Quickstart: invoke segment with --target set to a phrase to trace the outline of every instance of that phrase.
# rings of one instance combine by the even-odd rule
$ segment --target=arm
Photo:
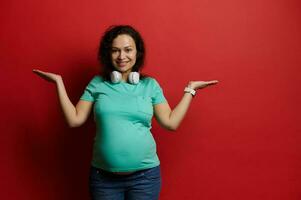
[[[189,93],[184,93],[183,97],[182,98],[175,108],[172,111],[168,103],[164,103],[158,104],[154,106],[154,110],[155,116],[159,124],[163,127],[169,130],[175,131],[179,126],[181,122],[184,118],[186,114],[192,99],[193,99],[192,95]],[[210,85],[213,85],[218,83],[218,81],[190,81],[188,87],[195,90],[204,88]]]
[[[192,99],[193,98],[191,94],[187,93],[185,93],[180,101],[176,107],[175,107],[172,111],[168,103],[161,103],[154,106],[154,111],[156,119],[160,125],[168,130],[175,131],[178,127],[183,119],[188,109]]]
[[[67,123],[69,127],[77,127],[82,125],[87,119],[92,109],[92,107],[93,103],[88,101],[80,100],[79,101],[76,106],[73,105],[68,96],[61,76],[56,74],[51,73],[38,70],[33,70],[33,72],[48,81],[53,82],[56,84],[58,97],[60,105]]]
[[[67,123],[70,127],[78,127],[82,125],[87,119],[91,111],[93,103],[88,101],[80,100],[78,102],[76,106],[73,105],[68,96],[62,79],[59,79],[56,83],[58,96],[61,107],[62,110]]]

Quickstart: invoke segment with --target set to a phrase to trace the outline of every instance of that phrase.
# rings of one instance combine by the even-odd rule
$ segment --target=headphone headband
[[[129,76],[128,77],[128,82],[132,84],[138,84],[140,79],[140,74],[137,72],[130,72]],[[118,71],[112,71],[110,76],[111,80],[111,82],[116,83],[117,83],[121,82],[122,78],[122,74]]]

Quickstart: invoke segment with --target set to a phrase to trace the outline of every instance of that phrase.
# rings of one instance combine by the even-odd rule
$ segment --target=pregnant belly
[[[154,140],[150,132],[147,137],[125,138],[120,137],[116,138],[103,139],[102,141],[95,142],[94,147],[93,159],[98,161],[103,166],[108,169],[127,169],[126,172],[130,172],[132,173],[136,171],[134,170],[140,168],[144,165],[153,161],[156,156],[156,145]]]

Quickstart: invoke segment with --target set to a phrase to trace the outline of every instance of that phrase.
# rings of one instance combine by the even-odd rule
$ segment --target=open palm
[[[217,80],[213,80],[211,81],[190,81],[189,83],[189,87],[196,90],[199,89],[200,89],[213,85],[217,84],[218,82]]]
[[[61,76],[60,75],[48,72],[46,72],[39,70],[34,69],[33,72],[38,75],[42,78],[50,82],[57,82],[60,78],[61,80]]]

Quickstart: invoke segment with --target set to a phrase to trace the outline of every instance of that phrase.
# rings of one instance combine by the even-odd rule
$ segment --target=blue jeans
[[[93,200],[158,200],[161,187],[161,179],[160,166],[159,166],[148,169],[140,170],[129,175],[118,175],[93,167],[90,168],[89,186],[91,198]]]

